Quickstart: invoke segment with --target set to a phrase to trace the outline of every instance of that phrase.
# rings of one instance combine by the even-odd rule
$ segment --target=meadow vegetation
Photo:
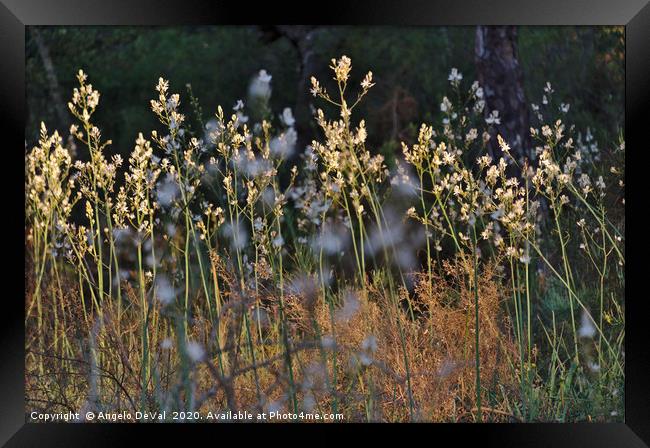
[[[367,123],[354,112],[374,86],[372,71],[356,80],[349,57],[331,60],[332,79],[311,79],[319,137],[306,148],[298,148],[293,112],[270,110],[272,76],[263,69],[250,84],[248,105],[239,100],[231,112],[219,107],[207,123],[190,88],[187,102],[161,77],[149,105],[160,126],[137,136],[128,161],[114,152],[93,118],[101,96],[81,69],[68,108],[77,121],[65,136],[42,123],[38,145],[25,153],[26,395],[28,410],[59,411],[267,411],[341,413],[345,421],[525,422],[538,421],[623,421],[625,353],[624,140],[598,145],[591,130],[570,125],[570,110],[547,83],[534,110],[531,154],[520,158],[494,129],[500,120],[498,111],[486,111],[483,88],[453,68],[441,103],[442,123],[421,125],[415,141],[405,143],[390,161],[367,144]],[[254,124],[247,115],[264,117]]]

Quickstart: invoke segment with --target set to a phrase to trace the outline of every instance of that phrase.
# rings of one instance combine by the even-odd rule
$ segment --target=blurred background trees
[[[376,86],[363,104],[361,114],[368,117],[369,139],[373,147],[391,157],[401,140],[411,140],[421,122],[441,119],[440,102],[448,90],[448,73],[453,66],[470,82],[476,79],[493,86],[486,94],[487,109],[502,107],[504,98],[509,100],[510,117],[503,116],[503,135],[524,135],[532,103],[541,104],[545,82],[550,82],[558,102],[570,104],[572,121],[579,127],[591,126],[595,138],[604,142],[614,140],[624,123],[624,30],[616,27],[321,27],[280,26],[247,27],[206,26],[197,27],[29,27],[26,36],[27,127],[26,140],[29,147],[37,139],[39,122],[44,119],[51,127],[66,131],[72,121],[65,104],[76,81],[74,75],[82,67],[102,94],[102,105],[96,117],[106,136],[114,141],[114,151],[126,154],[131,150],[138,131],[155,128],[155,120],[148,107],[159,75],[170,79],[173,90],[181,93],[186,114],[193,119],[186,84],[190,85],[200,104],[203,122],[208,120],[220,104],[228,111],[240,98],[245,101],[250,80],[263,68],[272,75],[272,112],[278,114],[285,106],[293,109],[302,145],[308,143],[314,131],[311,115],[310,75],[326,79],[330,58],[345,54],[352,57],[357,75],[373,70]]]

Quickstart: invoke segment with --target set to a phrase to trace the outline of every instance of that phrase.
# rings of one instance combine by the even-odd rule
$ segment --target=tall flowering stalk
[[[338,98],[332,99],[325,88],[321,87],[320,83],[312,76],[312,94],[325,100],[338,108],[340,112],[340,120],[327,120],[322,109],[317,110],[317,122],[323,131],[325,138],[324,142],[313,141],[312,146],[323,164],[321,179],[326,194],[333,206],[343,209],[352,238],[353,248],[359,276],[359,284],[365,289],[366,277],[366,270],[364,250],[366,205],[370,207],[378,227],[382,229],[381,206],[378,194],[378,186],[387,178],[383,155],[372,155],[365,147],[367,133],[363,119],[354,130],[351,120],[352,112],[373,85],[372,72],[368,72],[361,83],[361,90],[354,101],[349,105],[346,95],[351,68],[351,60],[345,56],[337,60],[332,60],[331,68],[335,75],[338,91]]]
[[[78,160],[74,163],[77,170],[79,190],[87,203],[86,212],[93,237],[90,254],[94,259],[97,270],[97,297],[101,305],[105,291],[105,267],[108,267],[108,287],[109,295],[112,287],[112,276],[119,271],[119,263],[114,244],[112,218],[113,196],[116,174],[122,163],[122,158],[118,155],[112,156],[111,161],[107,160],[104,154],[105,148],[111,144],[111,140],[102,141],[101,132],[92,122],[92,117],[99,103],[100,93],[87,82],[87,76],[81,69],[76,76],[80,86],[74,89],[72,101],[67,104],[72,114],[79,122],[81,126],[73,124],[70,129],[70,134],[84,144],[88,148],[89,161],[85,162]],[[105,262],[105,255],[104,240],[108,240],[110,249],[108,263]],[[118,298],[121,302],[121,289],[118,281],[117,294]]]
[[[60,289],[61,285],[58,266],[61,255],[65,255],[66,247],[65,234],[69,231],[68,220],[72,210],[79,197],[74,191],[74,180],[71,174],[72,161],[69,152],[62,145],[62,139],[56,130],[52,135],[48,134],[45,124],[41,123],[39,143],[26,157],[25,196],[26,217],[29,227],[27,238],[33,249],[33,267],[34,291],[26,313],[25,324],[30,320],[35,303],[36,307],[39,349],[42,353],[46,348],[44,337],[44,311],[42,301],[42,294],[46,269],[49,259],[50,270]],[[54,306],[55,335],[53,348],[58,349],[59,322],[66,328],[66,311],[61,300],[60,307]],[[67,335],[63,333],[62,345],[66,344]],[[57,310],[61,311],[61,319],[57,318]],[[41,362],[38,368],[43,369]]]
[[[146,239],[154,240],[154,213],[157,205],[153,199],[153,193],[156,182],[161,170],[153,160],[151,143],[140,133],[136,141],[135,149],[129,158],[129,170],[125,174],[125,186],[121,187],[117,197],[116,208],[114,216],[116,225],[122,227],[128,222],[136,232],[136,242],[139,292],[141,315],[142,384],[141,407],[146,410],[147,387],[150,381],[151,358],[150,353],[151,338],[149,330],[152,306],[147,291],[147,281],[143,264],[143,246]],[[155,244],[151,243],[151,249],[155,267]],[[153,273],[148,281],[153,281]],[[154,328],[157,326],[154,320]]]

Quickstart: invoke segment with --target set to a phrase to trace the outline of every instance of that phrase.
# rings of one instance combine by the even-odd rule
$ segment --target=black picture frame
[[[168,0],[0,0],[0,121],[4,126],[1,176],[7,239],[16,245],[4,246],[5,274],[0,307],[0,442],[10,446],[81,446],[114,445],[131,439],[133,432],[146,431],[167,440],[189,431],[181,440],[198,442],[197,433],[208,432],[224,437],[243,432],[246,436],[299,429],[319,434],[332,429],[349,436],[382,435],[397,428],[417,432],[431,443],[443,443],[444,438],[461,444],[471,438],[489,445],[520,447],[537,446],[641,447],[650,444],[650,352],[647,348],[650,334],[643,277],[648,265],[642,258],[647,241],[643,233],[642,205],[646,199],[642,177],[645,164],[639,160],[650,148],[644,141],[645,128],[650,124],[650,8],[649,0],[509,0],[496,3],[483,0],[427,1],[363,1],[281,5],[271,2],[261,5],[238,2],[199,0],[172,1]],[[15,187],[23,182],[23,148],[25,140],[25,27],[29,25],[197,25],[220,24],[242,25],[254,23],[372,25],[408,25],[412,26],[497,24],[538,25],[624,25],[626,30],[626,88],[625,127],[627,152],[634,162],[627,162],[627,203],[639,217],[627,221],[626,232],[635,247],[626,247],[626,253],[634,258],[627,263],[628,281],[626,289],[626,372],[625,395],[626,422],[622,424],[502,424],[334,425],[258,425],[253,429],[237,425],[146,425],[104,424],[98,425],[26,423],[24,388],[24,296],[19,279],[24,268],[17,260],[23,250],[18,236],[24,228],[24,195]],[[294,439],[293,443],[312,443],[313,439]],[[337,437],[329,443],[339,443]]]

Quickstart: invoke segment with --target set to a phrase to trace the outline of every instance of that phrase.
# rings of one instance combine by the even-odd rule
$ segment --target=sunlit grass
[[[331,113],[316,109],[314,119],[321,132],[306,150],[296,147],[295,121],[289,108],[276,119],[269,109],[271,75],[261,70],[250,89],[264,121],[248,124],[244,103],[238,103],[229,117],[221,106],[198,134],[186,122],[179,97],[161,77],[150,105],[161,126],[146,138],[140,133],[127,163],[115,154],[92,119],[101,97],[81,70],[69,107],[78,123],[72,126],[68,143],[42,125],[39,144],[26,155],[27,276],[26,303],[27,407],[53,411],[270,411],[341,413],[346,421],[606,421],[623,419],[624,343],[624,143],[602,151],[590,135],[565,124],[567,107],[553,108],[550,85],[545,94],[549,122],[530,128],[535,145],[528,158],[511,153],[510,145],[496,131],[499,113],[486,111],[483,90],[476,82],[463,91],[462,76],[455,68],[449,76],[451,91],[440,106],[444,116],[441,126],[423,124],[412,142],[405,142],[395,167],[368,148],[365,121],[354,115],[355,108],[374,85],[372,73],[366,74],[356,92],[350,82],[351,60],[345,56],[332,62],[333,88],[313,78],[311,92]],[[200,107],[190,90],[193,108]],[[72,144],[80,157],[73,161]]]

